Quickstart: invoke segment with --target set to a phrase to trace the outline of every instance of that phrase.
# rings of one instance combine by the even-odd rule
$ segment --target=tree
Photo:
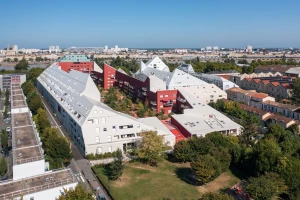
[[[268,130],[266,134],[266,135],[271,137],[271,136],[276,139],[277,142],[281,142],[286,136],[288,136],[287,130],[286,132],[285,129],[279,124],[271,124],[268,126]]]
[[[33,92],[28,94],[27,96],[27,100],[28,106],[34,115],[37,114],[38,109],[40,108],[44,108],[44,106],[41,99],[40,100],[40,96],[39,96],[36,91]]]
[[[28,70],[29,66],[29,64],[27,60],[23,57],[22,60],[18,61],[20,62],[16,64],[15,69],[16,70]]]
[[[78,184],[74,190],[68,190],[64,188],[63,187],[64,193],[65,194],[61,194],[58,198],[57,200],[94,200],[93,194],[92,193],[87,191],[87,190],[83,188],[81,184]]]
[[[188,141],[186,140],[181,140],[175,144],[174,149],[174,155],[177,161],[182,162],[186,162],[191,160],[191,156],[193,152],[191,147]]]
[[[164,142],[163,136],[158,135],[156,131],[142,131],[140,134],[142,138],[137,148],[137,155],[140,160],[153,166],[157,166],[157,163],[162,160],[163,156],[164,156],[163,152]]]
[[[214,193],[211,192],[203,194],[201,198],[198,200],[234,200],[234,198],[224,193],[219,193],[221,192]]]
[[[7,162],[5,158],[4,157],[3,155],[0,159],[0,177],[4,176],[6,174],[7,170]]]
[[[2,129],[1,136],[1,142],[2,146],[4,149],[8,147],[8,137],[7,133],[5,129]]]
[[[40,132],[42,132],[43,133],[46,128],[50,128],[51,126],[49,121],[45,110],[41,108],[39,108],[37,112],[38,122],[38,124]]]
[[[123,164],[123,160],[122,162],[123,158],[122,151],[119,149],[117,149],[116,153],[116,157],[115,157],[113,162],[109,164],[109,171],[108,175],[109,179],[114,180],[116,180],[122,176],[123,172],[124,165]]]
[[[212,180],[217,176],[219,175],[221,170],[220,169],[219,164],[215,159],[215,158],[209,155],[201,155],[197,157],[195,161],[191,162],[191,168],[195,176],[195,178],[200,184],[204,184]]]
[[[265,175],[257,177],[253,177],[249,178],[249,181],[246,186],[246,191],[250,193],[251,198],[262,200],[270,200],[281,194],[285,192],[288,188],[285,184],[283,179],[280,178],[278,174],[274,173],[266,173]]]
[[[14,62],[18,62],[18,58],[14,58]]]
[[[36,83],[36,81],[37,77],[45,70],[42,68],[31,68],[28,72],[27,77],[28,79],[26,80],[29,80],[33,82],[35,85]]]
[[[222,173],[223,172],[229,169],[230,164],[232,159],[231,160],[231,156],[227,148],[221,147],[218,146],[218,147],[213,148],[210,153],[215,159],[219,162]]]
[[[43,132],[44,142],[45,152],[49,159],[50,163],[53,167],[58,168],[56,167],[61,167],[62,163],[66,163],[65,164],[69,163],[69,162],[72,157],[70,146],[67,140],[61,136],[59,134],[57,129],[55,128],[48,128]]]

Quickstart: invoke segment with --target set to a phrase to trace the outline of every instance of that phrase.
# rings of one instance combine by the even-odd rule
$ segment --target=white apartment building
[[[22,196],[24,200],[35,200],[39,199],[48,200],[53,200],[59,197],[64,188],[69,189],[73,189],[77,186],[78,182],[71,169],[61,169],[47,172],[49,164],[45,160],[40,137],[36,129],[35,124],[32,119],[32,115],[27,106],[26,100],[19,83],[13,83],[10,88],[11,94],[12,141],[13,173],[13,179],[1,182],[0,183],[0,200],[13,199],[21,199]]]
[[[159,135],[163,135],[165,142],[172,146],[175,144],[175,137],[156,117],[152,118],[138,119],[122,113],[113,110],[106,105],[100,102],[100,93],[92,79],[88,74],[83,73],[73,70],[68,73],[62,70],[55,63],[46,69],[37,79],[37,86],[38,90],[48,102],[54,113],[68,132],[73,141],[79,148],[82,154],[85,155],[92,153],[97,154],[116,151],[118,148],[124,151],[129,148],[135,145],[140,138],[140,132],[144,130],[155,130]]]
[[[140,70],[136,73],[139,73],[145,69],[146,67],[147,69],[147,67],[156,69],[162,71],[170,72],[169,67],[157,56],[154,57],[147,62],[146,64],[141,61],[140,68]]]
[[[5,91],[6,89],[10,89],[12,83],[17,83],[21,85],[26,81],[26,74],[2,74],[4,75],[0,75],[0,87],[1,91]]]

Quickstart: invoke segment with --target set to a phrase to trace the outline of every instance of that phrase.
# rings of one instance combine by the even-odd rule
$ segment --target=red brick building
[[[94,62],[92,59],[85,55],[73,54],[68,54],[70,55],[65,55],[57,61],[57,65],[61,67],[62,70],[67,72],[71,70],[75,70],[80,71],[85,73],[89,73],[94,70]]]

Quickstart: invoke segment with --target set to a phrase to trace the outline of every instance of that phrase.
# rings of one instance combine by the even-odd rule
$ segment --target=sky
[[[51,45],[59,45],[62,49],[73,46],[82,47],[98,47],[119,45],[119,47],[140,48],[199,48],[207,46],[232,47],[244,47],[251,44],[254,48],[287,47],[300,47],[300,27],[299,23],[300,15],[299,8],[300,0],[80,0],[0,0],[0,49],[15,44],[22,48],[47,48]]]

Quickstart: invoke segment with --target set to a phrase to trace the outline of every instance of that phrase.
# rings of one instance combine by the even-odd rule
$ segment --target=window
[[[96,129],[96,133],[100,133],[100,128],[98,126]]]
[[[140,128],[140,124],[137,124],[137,128]]]
[[[106,123],[106,119],[104,118],[102,118],[102,123]]]
[[[168,95],[165,95],[165,97],[168,97]]]
[[[94,123],[94,120],[92,119],[88,119],[87,123],[89,124]]]
[[[107,128],[103,128],[103,131],[107,131]]]
[[[115,139],[119,139],[119,135],[115,135],[114,138]]]
[[[108,142],[111,142],[112,140],[112,136],[110,134],[108,137]]]
[[[100,141],[100,139],[97,135],[96,137],[96,143],[99,143]]]
[[[102,147],[97,147],[96,150],[96,154],[101,154],[102,152]]]
[[[222,95],[219,95],[219,97],[222,97]]]
[[[116,126],[112,126],[113,131],[117,131],[116,128]]]
[[[30,197],[30,200],[34,200],[34,197]]]
[[[95,124],[99,124],[99,120],[98,119],[94,119]]]
[[[163,96],[164,95],[160,95],[161,99]]]
[[[107,151],[112,152],[112,146],[109,146],[109,150]]]
[[[214,95],[210,95],[210,98],[214,98]]]

